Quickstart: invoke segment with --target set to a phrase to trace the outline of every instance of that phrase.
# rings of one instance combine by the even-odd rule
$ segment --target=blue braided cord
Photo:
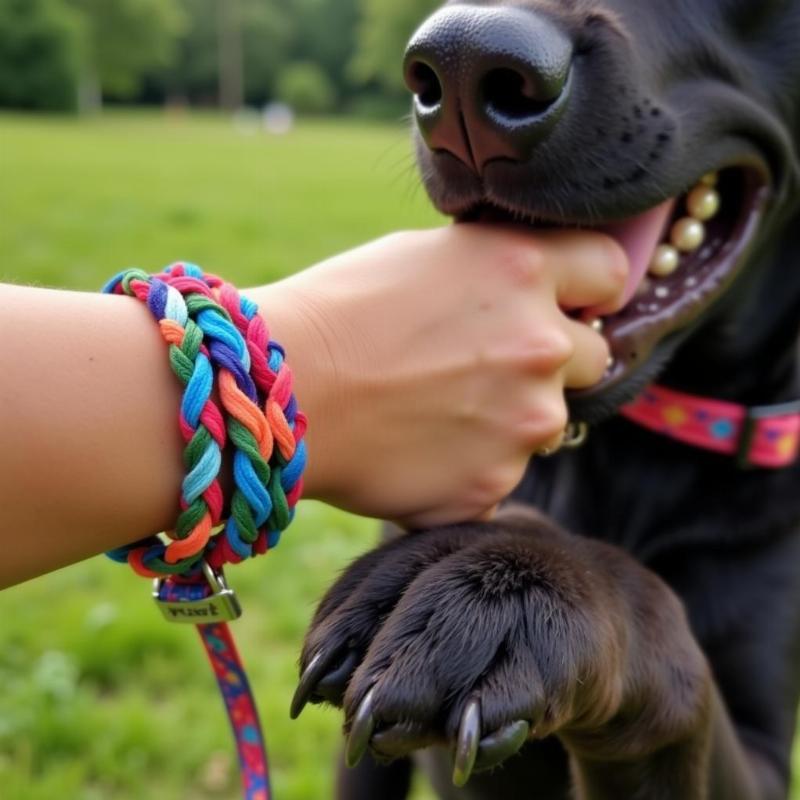
[[[294,425],[298,411],[298,402],[295,395],[292,395],[287,406],[284,413],[292,428],[294,431]]]
[[[244,370],[241,363],[230,349],[217,342],[211,342],[208,349],[213,362],[219,367],[228,370],[234,377],[238,387],[252,402],[258,404],[259,400],[256,386],[249,373]]]
[[[285,492],[289,492],[296,484],[304,472],[307,462],[307,452],[304,439],[298,443],[295,453],[293,457],[282,470],[281,479],[281,484]]]
[[[102,288],[102,293],[110,294],[115,290],[117,286],[121,284],[123,279],[130,270],[125,270],[118,273],[106,282]]]
[[[258,312],[258,306],[255,302],[244,296],[241,296],[240,308],[246,319],[251,320],[255,317]]]
[[[148,537],[131,544],[107,552],[106,554],[108,558],[118,563],[127,564],[129,553],[134,549],[143,547],[152,544],[152,538]]]
[[[268,363],[273,372],[278,372],[285,360],[285,355],[282,349],[278,347],[273,347],[274,343],[270,343],[269,359]]]
[[[183,266],[185,273],[192,277],[200,279],[206,282],[206,275],[202,268],[193,263],[184,261],[174,264],[167,268],[167,271],[171,273],[175,267]]]
[[[182,492],[184,501],[189,505],[204,493],[216,478],[219,473],[222,461],[221,450],[216,442],[212,442],[193,469],[186,476],[182,484]]]
[[[250,355],[243,337],[231,322],[223,317],[216,311],[205,309],[197,314],[196,321],[206,336],[228,347],[242,363],[245,371],[249,372],[251,367]]]
[[[273,549],[278,546],[281,540],[283,531],[279,530],[273,530],[268,533],[268,545],[269,549]],[[290,509],[289,514],[289,524],[294,520],[296,513],[296,509]]]
[[[197,357],[195,364],[195,369],[185,389],[181,404],[181,411],[185,420],[194,428],[198,427],[203,410],[211,395],[213,389],[214,377],[213,369],[207,356],[201,352]]]
[[[266,522],[272,512],[273,505],[272,500],[266,488],[257,475],[250,459],[242,451],[237,451],[234,456],[234,475],[237,486],[244,496],[254,513],[254,523],[258,529]]]
[[[226,523],[225,528],[225,535],[233,551],[242,559],[248,559],[252,556],[253,550],[252,545],[245,542],[242,538],[235,520],[231,516]]]
[[[168,293],[168,286],[161,280],[154,279],[150,284],[150,289],[147,300],[147,305],[153,316],[158,320],[164,319]]]

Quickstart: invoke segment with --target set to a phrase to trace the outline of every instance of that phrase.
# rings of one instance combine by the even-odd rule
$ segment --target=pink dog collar
[[[729,402],[693,396],[658,386],[650,386],[637,400],[621,409],[621,414],[627,419],[643,427],[696,447],[736,457],[742,468],[784,468],[796,462],[800,453],[800,402],[750,408]]]

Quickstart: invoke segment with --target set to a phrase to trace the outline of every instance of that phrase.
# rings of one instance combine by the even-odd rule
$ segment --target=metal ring
[[[582,446],[587,441],[589,433],[589,424],[582,422],[570,422],[567,426],[560,442],[557,446],[551,447],[543,447],[536,451],[536,457],[549,458],[558,453],[563,449],[576,449]]]
[[[587,441],[589,434],[589,425],[584,422],[570,422],[566,429],[564,438],[561,446],[566,449],[576,449],[582,446]]]

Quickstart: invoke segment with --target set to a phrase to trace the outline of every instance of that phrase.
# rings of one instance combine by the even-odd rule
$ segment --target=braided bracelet
[[[155,536],[108,553],[114,560],[129,563],[142,576],[186,575],[197,571],[203,560],[216,569],[264,553],[279,543],[281,532],[290,524],[301,492],[306,453],[303,438],[307,424],[292,392],[292,376],[282,348],[272,340],[255,304],[243,297],[231,285],[191,264],[175,264],[156,276],[134,269],[116,275],[104,288],[103,292],[133,296],[146,304],[159,325],[162,337],[169,346],[170,365],[184,388],[178,424],[185,444],[184,463],[187,473],[182,485],[181,512],[174,530],[167,533],[167,542]],[[233,447],[234,492],[223,534],[212,534],[222,520],[224,501],[219,479],[223,451],[228,441]],[[220,394],[222,409],[212,399],[215,386]]]
[[[132,269],[115,276],[103,291],[135,297],[148,306],[169,348],[170,365],[184,388],[179,417],[186,471],[181,492],[181,511],[174,531],[123,547],[109,554],[114,560],[130,563],[140,575],[157,578],[153,595],[168,621],[196,623],[221,691],[235,737],[246,800],[271,800],[267,753],[253,695],[227,623],[241,614],[241,607],[225,582],[222,567],[265,552],[278,544],[282,531],[290,524],[301,492],[306,453],[303,439],[307,424],[292,392],[292,375],[281,346],[272,341],[256,306],[224,281],[189,264],[175,264],[156,276]],[[225,515],[225,502],[219,477],[226,445],[232,445],[234,489],[223,533],[213,534]],[[214,402],[214,389],[218,392],[222,409]]]

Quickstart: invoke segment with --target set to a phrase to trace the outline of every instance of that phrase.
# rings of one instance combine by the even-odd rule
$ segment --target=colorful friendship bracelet
[[[302,475],[307,460],[303,438],[308,424],[292,392],[293,379],[282,348],[272,340],[256,305],[242,296],[231,285],[191,264],[175,264],[156,276],[132,269],[115,276],[104,288],[104,292],[136,297],[150,309],[169,348],[170,365],[184,388],[179,417],[186,473],[181,492],[181,512],[174,530],[108,553],[113,560],[130,564],[140,575],[156,578],[154,597],[168,621],[195,623],[217,679],[235,739],[246,800],[270,800],[269,770],[264,739],[250,686],[227,623],[242,614],[237,600],[225,582],[222,567],[267,552],[279,543],[282,531],[291,523],[302,489]],[[226,445],[232,444],[234,489],[223,531],[214,535],[226,512],[220,477]],[[223,409],[213,401],[216,388]]]
[[[103,292],[133,296],[146,304],[156,320],[169,350],[170,366],[185,388],[178,421],[185,444],[184,461],[187,473],[182,486],[181,512],[174,531],[168,532],[169,543],[155,536],[108,553],[113,560],[129,563],[143,577],[193,574],[204,559],[216,569],[266,552],[278,544],[283,530],[289,525],[302,490],[302,475],[307,458],[303,437],[308,426],[292,392],[293,379],[282,348],[272,340],[255,304],[240,295],[233,286],[191,264],[175,264],[156,276],[134,269],[117,274],[104,288]],[[213,535],[214,528],[221,524],[224,504],[219,478],[223,450],[228,442],[233,445],[234,491],[223,533]],[[224,412],[215,404],[211,395],[217,387]]]

